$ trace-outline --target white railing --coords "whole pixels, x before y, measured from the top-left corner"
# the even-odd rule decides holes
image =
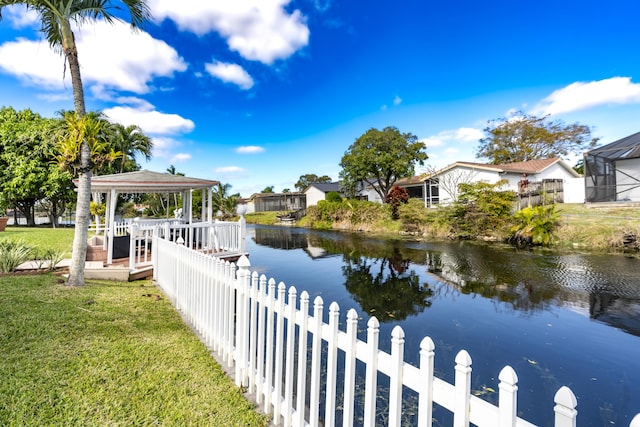
[[[178,242],[192,249],[219,256],[226,256],[241,255],[245,253],[244,238],[245,221],[242,216],[238,222],[226,222],[216,221],[212,223],[207,222],[187,224],[180,221],[163,222],[141,221],[129,222],[126,232],[130,237],[129,244],[129,264],[131,272],[152,265],[152,243],[155,236],[173,242]]]
[[[521,427],[533,425],[517,416],[517,375],[509,365],[500,371],[498,407],[471,394],[471,357],[464,349],[455,358],[455,380],[453,385],[434,376],[434,343],[428,336],[420,344],[419,367],[404,362],[404,331],[397,325],[391,333],[391,354],[378,349],[379,323],[374,316],[367,321],[367,342],[357,339],[358,313],[352,309],[347,312],[345,331],[339,329],[340,309],[334,301],[329,307],[329,324],[323,322],[324,303],[321,297],[315,297],[310,316],[308,292],[300,293],[299,309],[297,290],[284,284],[249,271],[249,260],[243,256],[235,265],[162,239],[154,238],[154,279],[186,319],[227,366],[235,369],[235,381],[238,386],[245,386],[265,412],[273,415],[273,424],[288,426],[336,426],[336,413],[342,412],[342,426],[352,426],[355,417],[362,418],[364,426],[376,426],[376,407],[381,391],[377,386],[378,374],[383,374],[389,378],[387,417],[389,427],[401,426],[403,386],[418,394],[418,426],[432,426],[432,404],[438,404],[453,413],[453,426]],[[577,399],[569,388],[561,387],[554,396],[555,427],[576,427]],[[363,410],[355,414],[356,360],[365,363]],[[339,385],[338,374],[339,354],[345,370]],[[630,427],[640,427],[640,413],[631,420]],[[341,397],[336,396],[340,387]]]

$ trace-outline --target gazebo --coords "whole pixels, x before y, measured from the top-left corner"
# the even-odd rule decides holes
[[[213,223],[212,198],[212,187],[220,183],[217,181],[194,178],[166,173],[153,172],[148,170],[143,170],[134,172],[97,176],[91,178],[91,190],[95,198],[101,194],[106,194],[106,210],[105,239],[104,244],[107,254],[107,264],[113,264],[114,239],[116,232],[115,211],[118,194],[158,193],[165,194],[183,194],[183,207],[181,222],[188,224],[192,224],[194,220],[194,215],[192,203],[192,191],[202,190],[202,210],[200,216],[200,222]]]

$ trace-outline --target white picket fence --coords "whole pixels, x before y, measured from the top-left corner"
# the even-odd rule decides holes
[[[243,256],[235,265],[154,236],[154,279],[203,340],[234,373],[237,386],[245,386],[265,412],[272,415],[274,424],[288,426],[353,426],[355,418],[362,419],[365,427],[376,425],[376,407],[380,393],[377,382],[380,372],[389,378],[387,418],[389,427],[400,427],[404,386],[418,394],[418,427],[432,426],[432,412],[434,402],[453,413],[453,426],[521,427],[534,425],[517,416],[517,374],[508,365],[498,375],[498,407],[471,394],[471,357],[464,349],[455,358],[455,380],[453,385],[434,376],[434,342],[427,336],[420,344],[419,366],[414,366],[404,361],[404,331],[397,325],[391,333],[391,354],[378,349],[379,323],[374,316],[367,321],[367,342],[357,339],[358,317],[354,309],[347,311],[345,331],[339,329],[340,310],[337,303],[329,304],[328,323],[323,322],[324,303],[321,297],[315,297],[310,316],[308,292],[302,292],[298,300],[297,290],[284,284],[249,271],[249,260]],[[569,388],[561,387],[554,396],[555,427],[576,427],[576,396]],[[356,413],[356,361],[365,363],[364,401],[362,413]],[[640,427],[640,413],[631,420],[630,427]],[[343,375],[338,375],[338,364],[344,367]],[[342,420],[336,420],[336,414],[342,412]]]

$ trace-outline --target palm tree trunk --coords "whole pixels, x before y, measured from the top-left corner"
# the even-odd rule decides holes
[[[78,180],[78,186],[74,235],[72,251],[72,259],[69,272],[68,284],[72,286],[79,286],[84,284],[84,273],[86,258],[88,234],[88,228],[90,220],[91,169],[89,160],[90,158],[90,148],[84,140],[81,146],[81,170]]]
[[[76,209],[76,214],[72,252],[72,257],[68,281],[70,286],[79,286],[84,284],[84,274],[87,248],[88,230],[90,215],[91,177],[91,153],[86,141],[82,141],[80,153],[80,172],[79,176]],[[81,119],[86,113],[83,88],[75,39],[68,21],[63,20],[61,23],[63,52],[68,63],[72,81],[75,109],[77,114]]]

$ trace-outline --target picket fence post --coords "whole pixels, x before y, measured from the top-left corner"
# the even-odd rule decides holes
[[[375,424],[377,385],[378,363],[379,337],[379,332],[380,324],[376,317],[371,317],[367,324],[367,348],[370,359],[366,365],[365,380],[364,422],[364,426],[374,426]]]
[[[339,306],[334,300],[329,307],[329,335],[327,338],[327,370],[325,415],[325,427],[335,427],[336,394],[337,357],[338,345],[337,347],[339,315]]]
[[[556,393],[554,397],[554,402],[557,404],[554,406],[555,418],[555,422],[554,427],[576,427],[577,411],[576,412],[577,400],[571,389],[563,385]]]
[[[259,278],[257,272],[253,272],[251,276],[251,284],[249,292],[250,313],[249,316],[250,321],[249,330],[249,340],[248,349],[249,353],[248,358],[248,373],[249,379],[248,392],[253,394],[256,389],[257,365],[257,354],[256,352],[258,328],[257,330],[258,318],[258,290]]]
[[[461,350],[457,355],[455,359],[455,389],[454,416],[453,427],[469,427],[470,419],[471,372],[471,366],[472,362],[471,358],[466,350]]]
[[[392,331],[391,336],[391,359],[390,384],[389,407],[389,427],[400,427],[401,423],[402,401],[402,377],[404,358],[404,349],[405,335],[403,329],[399,326],[395,326]]]
[[[418,423],[419,427],[432,427],[433,396],[434,359],[434,352],[435,346],[431,338],[425,336],[420,344],[420,367],[422,386],[419,392],[418,415]]]
[[[272,277],[268,282],[267,305],[266,349],[265,376],[264,386],[265,390],[264,412],[268,414],[272,412],[272,396],[274,391],[273,384],[274,348],[273,342],[274,338],[274,322],[275,286],[276,282]]]
[[[630,424],[630,427],[640,427],[640,414],[637,414],[632,420]]]
[[[285,357],[285,378],[284,405],[282,412],[284,417],[284,427],[291,427],[291,412],[293,405],[293,395],[295,352],[294,348],[295,338],[295,319],[296,309],[297,291],[295,287],[291,286],[288,293],[287,308],[286,319],[287,317],[287,331]]]
[[[278,298],[276,308],[277,317],[276,322],[275,358],[275,371],[274,380],[275,384],[274,391],[274,424],[279,425],[282,415],[282,408],[283,354],[284,322],[285,300],[285,292],[286,288],[284,283],[280,282],[278,286]]]
[[[517,392],[518,388],[517,384],[518,378],[514,370],[509,366],[505,366],[501,371],[498,378],[500,382],[499,385],[499,427],[515,427],[517,415]]]
[[[306,388],[307,376],[307,351],[309,307],[309,292],[303,291],[300,296],[300,320],[298,344],[297,375],[297,384],[296,391],[297,395],[296,414],[296,425],[300,427],[304,427],[305,423],[305,404],[307,392]]]
[[[256,360],[257,366],[256,379],[256,402],[259,406],[262,403],[264,382],[265,346],[262,344],[265,343],[265,315],[266,293],[267,280],[265,275],[261,275],[259,279],[259,284],[257,300],[258,310],[258,323],[257,350]],[[257,276],[257,271],[253,273]]]
[[[236,300],[238,304],[236,322],[237,326],[235,331],[236,339],[236,358],[235,363],[236,381],[236,385],[241,386],[247,386],[247,372],[248,356],[249,334],[249,297],[250,275],[249,269],[250,263],[247,257],[243,254],[238,261]]]
[[[309,422],[311,427],[317,427],[319,423],[320,380],[320,375],[322,335],[323,319],[322,321],[323,309],[323,299],[318,295],[314,300],[314,310],[313,319],[314,331],[312,337],[311,381],[310,390],[310,409]]]

